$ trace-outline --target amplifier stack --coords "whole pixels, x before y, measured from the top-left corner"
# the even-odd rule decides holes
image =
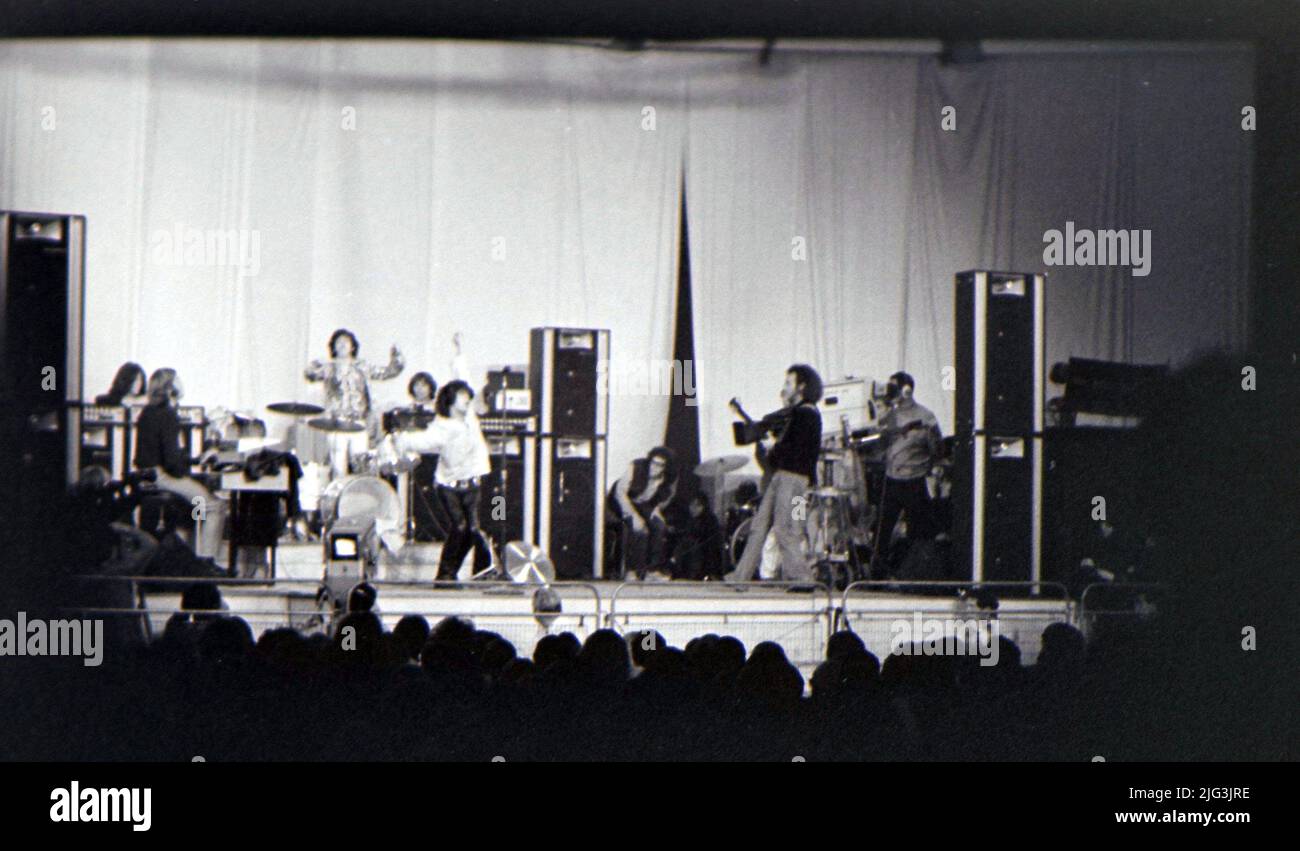
[[[550,555],[560,579],[592,579],[602,575],[603,521],[609,413],[608,398],[599,381],[600,364],[608,362],[610,334],[606,329],[536,328],[531,331],[529,385],[538,419],[534,495],[533,541]]]
[[[968,270],[956,275],[955,362],[957,371],[955,456],[953,493],[955,550],[959,574],[968,574],[973,581],[1037,581],[1041,580],[1043,461],[1044,350],[1044,275]]]

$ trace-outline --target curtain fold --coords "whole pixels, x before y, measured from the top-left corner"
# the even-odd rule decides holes
[[[1245,50],[1019,54],[948,66],[929,56],[774,52],[765,66],[749,54],[623,53],[573,46],[478,42],[178,40],[0,42],[0,207],[88,215],[86,380],[92,393],[106,389],[120,361],[177,367],[193,402],[259,412],[267,402],[318,397],[300,373],[337,326],[356,331],[366,357],[382,360],[396,343],[409,364],[447,380],[451,332],[464,331],[475,367],[526,362],[530,327],[552,324],[611,328],[614,367],[628,377],[611,399],[611,470],[662,441],[668,406],[662,383],[645,381],[671,360],[681,180],[688,188],[696,384],[703,456],[733,453],[726,400],[738,395],[756,415],[774,407],[786,366],[807,360],[827,378],[912,371],[920,398],[952,430],[952,395],[941,383],[952,358],[952,275],[966,267],[1048,272],[1048,354],[1177,363],[1201,348],[1245,344],[1251,139],[1240,127],[1241,108],[1251,102],[1253,57]],[[1071,221],[1076,228],[1151,230],[1151,274],[1138,278],[1126,267],[1043,265],[1044,234]],[[405,401],[405,378],[374,387],[379,408]],[[236,263],[203,242],[229,233]]]

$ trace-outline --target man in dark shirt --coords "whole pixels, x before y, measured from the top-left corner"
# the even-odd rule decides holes
[[[227,504],[189,475],[190,463],[180,445],[180,424],[176,406],[183,393],[182,384],[174,369],[165,368],[154,371],[148,383],[148,405],[141,413],[136,425],[136,449],[133,462],[141,470],[152,469],[157,473],[155,489],[172,493],[185,499],[193,506],[191,514],[197,521],[201,517],[195,549],[197,555],[214,559],[218,553],[228,511]]]
[[[174,406],[167,404],[147,406],[140,414],[136,424],[136,444],[135,465],[142,469],[159,468],[171,477],[179,479],[189,477],[190,463],[180,446],[180,421]]]
[[[755,573],[769,530],[774,531],[780,550],[780,570],[783,578],[798,581],[811,581],[812,574],[802,546],[806,493],[813,484],[821,443],[821,417],[816,405],[822,395],[822,380],[811,366],[796,363],[787,370],[781,397],[789,416],[783,430],[768,439],[775,441],[767,453],[767,463],[771,476],[752,524],[743,554],[734,571],[726,577],[728,581],[740,582],[749,581]]]

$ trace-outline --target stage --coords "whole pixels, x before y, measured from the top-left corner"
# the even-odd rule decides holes
[[[467,617],[480,629],[498,632],[514,644],[519,655],[530,655],[537,640],[548,633],[572,632],[581,639],[597,629],[609,627],[623,633],[639,629],[656,629],[670,645],[681,648],[694,637],[710,633],[735,636],[750,649],[761,641],[777,641],[807,680],[823,657],[828,636],[838,629],[852,629],[879,659],[887,656],[900,621],[997,618],[999,633],[1019,645],[1022,664],[1032,664],[1037,657],[1043,628],[1058,621],[1084,626],[1085,614],[1056,587],[1006,588],[999,592],[997,613],[976,610],[949,585],[930,594],[924,584],[857,583],[842,591],[819,585],[798,592],[781,583],[761,582],[737,586],[714,582],[618,581],[557,582],[551,585],[560,597],[560,612],[534,612],[535,585],[470,580],[464,567],[458,587],[434,586],[439,544],[412,544],[395,553],[385,551],[372,582],[378,591],[377,611],[388,631],[405,615],[422,615],[432,624],[445,617]],[[219,585],[228,612],[249,622],[255,637],[270,629],[287,626],[310,632],[322,630],[328,622],[318,598],[322,568],[320,543],[291,543],[278,547],[276,578],[209,580]],[[164,580],[165,590],[144,590],[145,581],[156,586],[159,580],[139,578],[134,584],[144,627],[152,637],[160,636],[168,618],[180,609],[181,590],[194,579]],[[133,612],[116,609],[115,614],[133,616]]]

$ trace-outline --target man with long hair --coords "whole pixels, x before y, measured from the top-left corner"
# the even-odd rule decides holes
[[[492,563],[492,552],[485,539],[479,523],[479,499],[483,477],[491,473],[489,452],[474,406],[474,392],[465,377],[468,373],[461,351],[461,338],[457,333],[452,340],[457,354],[452,366],[456,377],[439,389],[435,403],[435,419],[423,430],[399,432],[397,439],[398,451],[438,452],[439,458],[435,474],[435,495],[450,520],[451,528],[442,550],[437,577],[438,581],[454,581],[466,555],[472,548],[475,552],[475,567],[480,570]]]
[[[806,581],[812,578],[811,571],[803,552],[803,532],[801,520],[807,492],[815,481],[817,463],[821,446],[821,416],[815,404],[821,399],[823,385],[819,374],[807,364],[794,364],[786,371],[785,382],[780,392],[785,416],[781,418],[781,431],[763,438],[772,445],[766,455],[771,476],[752,524],[743,554],[734,571],[725,578],[729,581],[744,582],[752,578],[758,565],[769,530],[773,530],[780,550],[780,573],[787,580]]]
[[[148,403],[139,416],[136,431],[135,465],[141,469],[153,469],[157,474],[155,488],[185,498],[202,519],[195,544],[196,554],[214,559],[220,549],[228,508],[226,502],[218,498],[202,484],[190,476],[190,459],[186,458],[180,446],[180,422],[176,408],[184,390],[175,369],[160,368],[150,376],[147,392]]]
[[[330,435],[330,464],[333,477],[339,477],[348,474],[350,455],[368,450],[372,436],[377,436],[377,424],[372,416],[369,381],[391,379],[400,374],[404,367],[402,356],[396,345],[391,348],[389,362],[385,365],[371,364],[359,358],[359,346],[356,336],[349,330],[340,328],[331,335],[329,342],[330,361],[312,360],[305,371],[306,380],[325,382],[326,409],[330,416],[344,420],[349,420],[365,426],[365,431],[335,433]]]
[[[623,575],[645,579],[647,572],[664,570],[669,555],[666,550],[669,524],[663,513],[675,496],[678,479],[675,456],[671,449],[660,446],[650,450],[646,457],[633,461],[626,474],[615,483],[606,499],[607,512],[619,521],[622,533]]]

